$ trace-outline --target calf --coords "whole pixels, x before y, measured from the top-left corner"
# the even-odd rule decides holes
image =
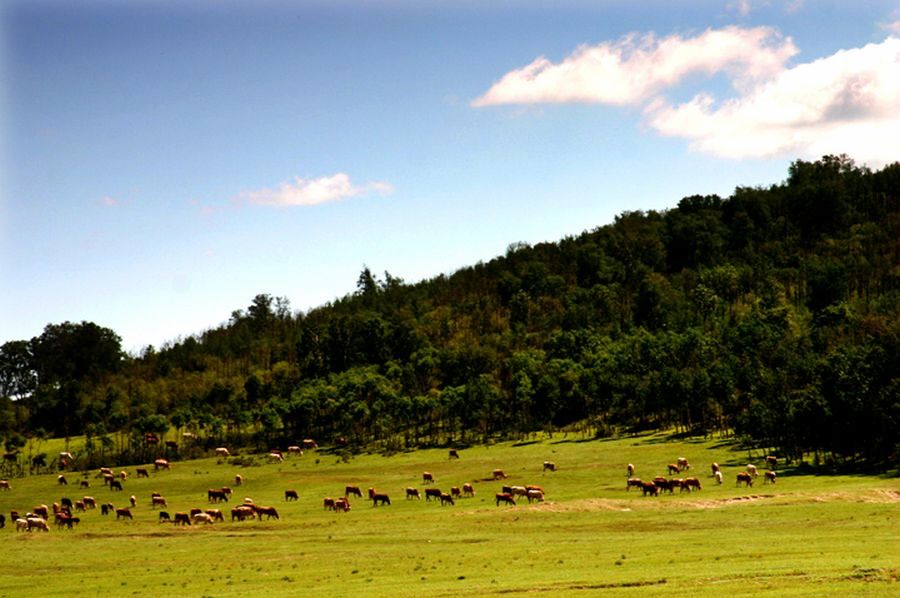
[[[16,532],[23,531],[29,531],[29,527],[27,519],[23,518],[15,519],[16,525]]]
[[[420,501],[421,497],[417,488],[407,487],[406,490],[406,497],[408,500],[414,498]]]
[[[721,471],[716,471],[715,473],[715,477],[717,484],[722,484],[723,482],[723,475]]]
[[[289,489],[284,492],[285,501],[295,501],[299,499],[297,491],[293,489]]]

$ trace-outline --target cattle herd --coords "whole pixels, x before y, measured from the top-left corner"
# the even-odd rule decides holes
[[[80,515],[97,508],[99,502],[90,495],[75,500],[65,497],[49,506],[45,504],[34,506],[23,515],[14,509],[9,513],[18,532],[49,531],[51,518],[59,529],[72,529],[81,522]],[[225,521],[225,515],[220,509],[221,504],[230,502],[233,492],[229,486],[206,489],[207,508],[194,507],[170,514],[168,500],[158,492],[151,493],[147,504],[159,523],[170,523],[176,526],[209,525]],[[412,486],[405,488],[405,499],[432,502],[444,506],[454,506],[458,500],[476,497],[476,492],[472,482],[451,486],[448,493],[438,487],[433,472],[422,472],[423,492]],[[647,482],[635,476],[636,466],[629,463],[626,468],[626,491],[636,488],[646,496],[658,496],[666,492],[672,494],[676,488],[687,493],[703,490],[699,477],[667,477],[660,475]],[[521,498],[529,503],[544,502],[545,490],[537,484],[506,485],[505,481],[509,476],[501,469],[494,469],[485,481],[505,482],[494,496],[495,506],[515,506]],[[276,507],[257,505],[252,498],[247,497],[230,509],[230,522],[242,522],[247,520],[280,519]],[[323,508],[338,513],[351,511],[351,496],[362,500],[364,493],[358,485],[346,485],[337,498],[323,497]],[[110,502],[100,503],[100,516],[115,516],[115,520],[134,520],[132,510],[139,507],[139,499],[133,494],[128,498],[129,506],[116,506]],[[112,492],[122,491],[129,474],[124,470],[117,472],[103,466],[95,475]],[[736,474],[736,486],[751,487],[758,476],[756,465],[747,464],[744,470]],[[373,507],[391,505],[390,495],[371,486],[365,494]],[[668,475],[678,475],[690,470],[691,466],[686,458],[681,457],[666,466]],[[775,456],[767,456],[764,483],[775,483],[778,460]],[[288,447],[287,454],[303,454],[303,450],[316,449],[317,445],[311,440],[305,440],[301,445]],[[723,474],[718,463],[711,463],[711,477],[719,484],[723,484]],[[300,494],[293,488],[284,490],[284,502],[299,501]],[[166,459],[157,459],[154,463],[155,472],[169,470],[171,466]],[[555,472],[559,469],[554,462],[544,461],[542,473]],[[285,455],[276,449],[268,452],[270,460],[282,461]],[[215,448],[215,456],[221,459],[231,455],[226,447]],[[150,478],[148,468],[136,468],[136,478]],[[0,480],[0,491],[11,491],[11,485],[8,480]],[[57,486],[69,486],[65,476],[57,476]],[[88,487],[90,474],[86,472],[79,487]],[[239,474],[234,477],[234,486],[241,486],[245,480]],[[459,459],[458,451],[450,449],[449,459]],[[0,513],[0,528],[5,527],[6,517]]]

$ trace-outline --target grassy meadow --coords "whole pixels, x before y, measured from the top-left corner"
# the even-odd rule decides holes
[[[802,474],[782,465],[776,485],[764,484],[762,473],[752,488],[735,487],[735,475],[747,462],[748,454],[721,440],[673,440],[660,434],[604,440],[585,440],[557,435],[530,443],[506,443],[460,450],[460,460],[449,460],[446,450],[426,450],[392,456],[362,455],[346,463],[314,450],[273,465],[258,457],[259,465],[242,467],[212,458],[179,463],[146,479],[128,478],[121,493],[109,491],[91,471],[88,490],[78,489],[79,473],[69,473],[69,486],[58,486],[55,474],[11,480],[12,490],[0,493],[0,509],[8,518],[0,548],[0,596],[108,595],[121,596],[200,596],[485,595],[527,592],[548,595],[575,593],[635,595],[661,591],[705,595],[898,595],[900,584],[900,478],[887,476]],[[8,519],[10,508],[24,512],[36,505],[86,495],[124,507],[133,493],[139,500],[131,522],[88,510],[77,529],[19,533]],[[239,472],[246,482],[222,508],[227,521],[210,526],[175,527],[157,522],[157,512],[150,507],[150,492],[160,492],[168,499],[170,513],[208,507],[205,490],[231,484]],[[684,455],[704,485],[700,492],[647,497],[625,490],[625,465],[631,461],[645,481],[666,473],[666,465]],[[477,496],[449,505],[403,499],[406,486],[422,487],[422,471],[431,471],[442,491],[473,481]],[[546,502],[497,508],[492,498],[502,484],[487,479],[494,468],[504,468],[512,485],[538,484],[546,490]],[[389,493],[394,504],[384,508],[356,498],[349,513],[324,511],[322,498],[340,496],[348,483]],[[229,508],[246,497],[278,509],[281,520],[230,522]],[[726,482],[717,487],[708,467],[713,460],[721,464]],[[284,502],[284,489],[297,489],[299,501]],[[545,459],[557,463],[557,472],[541,472]]]

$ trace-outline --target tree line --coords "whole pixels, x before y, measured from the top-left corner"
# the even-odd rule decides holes
[[[730,430],[755,445],[775,448],[788,456],[897,462],[900,409],[900,162],[874,172],[841,155],[793,162],[784,182],[767,187],[738,187],[727,199],[714,195],[685,197],[671,210],[623,212],[614,222],[553,243],[511,244],[503,256],[414,284],[364,268],[352,293],[304,313],[292,311],[288,299],[261,294],[219,327],[127,356],[116,333],[89,322],[48,325],[41,336],[0,346],[0,432],[9,451],[33,435],[82,435],[125,456],[139,453],[142,436],[192,430],[210,441],[274,446],[308,436],[349,446],[387,449],[480,441],[582,425],[596,433],[674,427],[695,435]]]

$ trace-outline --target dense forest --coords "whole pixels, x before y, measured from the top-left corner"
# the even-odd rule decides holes
[[[732,433],[753,445],[774,448],[786,456],[897,463],[900,448],[900,162],[872,172],[842,155],[792,163],[785,182],[766,188],[737,188],[730,197],[690,196],[668,211],[624,212],[612,223],[554,243],[512,244],[503,256],[414,284],[363,268],[353,293],[305,313],[294,313],[287,299],[260,294],[220,327],[133,355],[124,354],[116,332],[89,322],[49,324],[40,336],[0,346],[0,436],[13,454],[32,437],[87,435],[86,460],[143,458],[147,432],[177,440],[188,430],[207,443],[277,447],[308,437],[356,449],[396,450],[415,446],[482,442],[541,430],[582,429],[596,435],[673,426],[687,434]]]

